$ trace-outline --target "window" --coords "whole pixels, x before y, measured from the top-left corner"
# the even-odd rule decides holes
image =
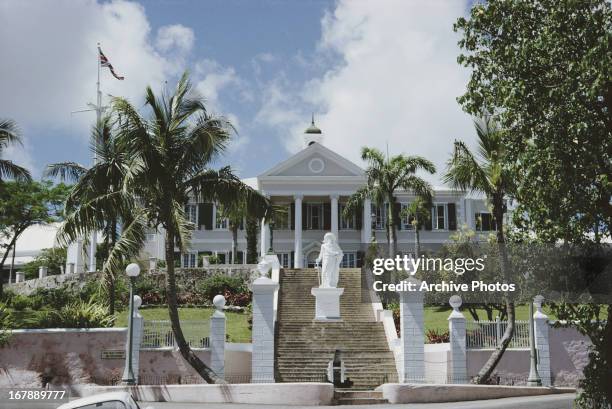
[[[323,230],[323,204],[319,203],[307,203],[307,229],[314,230]]]
[[[227,230],[229,225],[229,222],[227,218],[223,216],[223,208],[220,206],[216,206],[215,209],[216,209],[215,214],[215,229],[223,230]]]
[[[414,230],[415,227],[413,223],[415,219],[415,218],[413,214],[407,214],[405,209],[409,207],[409,203],[402,203],[401,205],[401,209],[403,216],[401,216],[402,228],[404,230]]]
[[[275,212],[274,219],[274,228],[281,230],[289,230],[291,225],[291,205],[279,205],[283,208],[279,211]]]
[[[182,267],[185,268],[193,268],[197,267],[197,254],[195,253],[184,253],[182,256]]]
[[[357,216],[353,215],[352,216],[347,218],[343,217],[344,210],[347,206],[344,204],[340,203],[338,207],[339,212],[339,216],[338,216],[340,223],[339,229],[344,230],[351,230],[355,229],[356,223],[356,217]]]
[[[475,221],[476,231],[493,231],[497,230],[495,221],[491,214],[492,213],[481,213],[475,213]]]
[[[385,230],[387,221],[387,211],[388,209],[386,205],[380,207],[372,204],[372,216],[373,214],[372,223],[372,227],[377,230]]]
[[[350,253],[344,253],[343,259],[341,264],[341,268],[355,268],[356,266],[356,253],[352,252]]]
[[[433,206],[432,213],[432,225],[433,229],[443,230],[447,229],[446,224],[446,204],[438,204]]]
[[[197,224],[197,205],[193,204],[187,204],[189,205],[185,205],[185,215],[189,222],[196,224]]]
[[[282,268],[291,268],[291,253],[280,253],[278,254],[279,258],[279,261]]]

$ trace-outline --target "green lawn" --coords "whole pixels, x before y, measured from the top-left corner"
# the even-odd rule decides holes
[[[451,307],[427,306],[425,308],[425,324],[426,330],[434,329],[432,330],[443,331],[448,330],[448,318],[451,311]],[[529,312],[528,305],[520,305],[516,307],[516,320],[528,320]],[[487,320],[486,312],[481,309],[478,313],[480,320]],[[544,307],[543,309],[544,313],[548,315],[550,319],[556,319],[548,308]],[[471,314],[466,310],[461,310],[468,321],[472,320]]]
[[[229,342],[251,342],[251,331],[248,327],[248,313],[226,312],[226,319],[227,333],[229,336]],[[206,320],[210,318],[214,310],[213,308],[179,308],[179,316],[182,321],[197,320]],[[168,320],[168,310],[164,307],[158,308],[149,308],[141,309],[140,312],[145,320]],[[127,311],[123,311],[118,317],[115,323],[115,327],[123,327],[127,326]]]
[[[251,342],[251,332],[247,325],[248,314],[244,313],[226,312],[227,322],[227,331],[230,342]],[[433,329],[439,331],[444,331],[448,330],[448,319],[451,309],[450,307],[425,306],[425,324],[426,330]],[[179,308],[179,313],[181,320],[204,320],[209,319],[213,311],[213,308]],[[140,311],[144,318],[150,320],[168,320],[168,313],[166,308],[147,308]],[[528,320],[528,305],[521,305],[516,308],[517,314],[517,320]],[[119,327],[126,326],[127,318],[127,312],[123,311],[118,317],[115,326]],[[483,310],[479,315],[481,319],[486,319],[486,315]],[[468,320],[471,320],[471,315],[464,310],[464,314]],[[554,319],[550,311],[544,308],[545,313]]]

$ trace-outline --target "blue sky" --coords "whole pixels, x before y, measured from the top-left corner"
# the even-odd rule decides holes
[[[101,74],[104,93],[125,96],[140,105],[145,84],[159,89],[166,80],[171,85],[185,68],[190,70],[195,89],[207,99],[211,110],[227,116],[240,132],[221,162],[232,165],[244,177],[255,176],[302,148],[301,135],[314,111],[326,145],[359,164],[359,148],[364,145],[383,147],[388,143],[393,153],[421,154],[443,167],[454,138],[474,141],[470,121],[454,101],[464,90],[468,73],[454,62],[458,53],[452,23],[468,8],[464,1],[331,1],[229,0],[221,1],[161,0],[141,2],[84,0],[50,2],[0,0],[0,51],[9,63],[0,65],[0,75],[6,82],[0,100],[0,117],[15,118],[24,132],[25,146],[4,154],[40,173],[47,163],[70,160],[90,164],[88,136],[94,113],[69,115],[95,98],[95,43],[99,40],[105,53],[125,81],[114,80],[107,71]],[[12,38],[21,38],[18,46]]]

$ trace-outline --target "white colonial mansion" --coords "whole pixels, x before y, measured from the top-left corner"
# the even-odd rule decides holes
[[[348,198],[367,182],[363,169],[340,155],[324,146],[321,131],[313,124],[305,131],[305,148],[256,177],[243,180],[270,198],[273,204],[286,206],[286,216],[276,219],[273,229],[273,249],[284,267],[312,267],[317,256],[324,233],[330,231],[335,233],[344,252],[343,267],[360,267],[365,249],[374,236],[379,244],[387,243],[385,228],[387,207],[377,207],[366,200],[362,212],[349,219],[342,217],[343,208]],[[484,232],[494,229],[491,216],[483,198],[471,198],[464,193],[448,188],[435,188],[434,203],[431,220],[420,230],[420,242],[423,247],[435,248],[449,240],[449,235],[460,226],[464,224],[473,230]],[[232,242],[227,219],[223,218],[214,203],[197,203],[193,201],[185,207],[190,220],[198,226],[193,234],[189,252],[181,255],[181,266],[186,267],[196,267],[201,265],[203,255],[216,255],[220,262],[229,262]],[[398,223],[398,248],[400,252],[410,253],[414,250],[415,234],[413,226],[406,217]],[[153,233],[148,236],[145,251],[149,257],[164,260],[164,238],[162,234]],[[270,227],[265,223],[260,230],[259,246],[261,254],[265,254],[270,247]],[[246,243],[245,230],[241,228],[238,235],[237,263],[246,263]],[[415,197],[410,192],[396,191],[398,206],[407,206]]]

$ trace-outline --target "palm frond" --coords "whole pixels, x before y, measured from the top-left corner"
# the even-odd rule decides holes
[[[49,164],[43,174],[46,177],[59,177],[63,181],[69,180],[70,181],[76,181],[80,179],[83,174],[87,172],[88,169],[81,165],[75,162],[63,162],[57,163]]]
[[[13,179],[19,181],[31,181],[32,179],[29,171],[25,168],[20,166],[9,160],[4,160],[0,159],[0,180],[6,178]]]

